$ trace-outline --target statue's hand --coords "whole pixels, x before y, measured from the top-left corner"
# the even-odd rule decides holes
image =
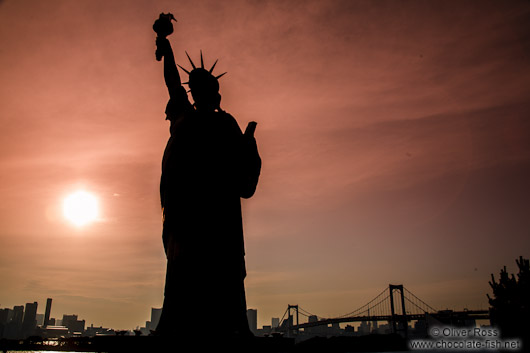
[[[159,17],[153,25],[153,29],[157,34],[157,44],[156,57],[157,61],[161,61],[162,57],[166,54],[169,47],[169,44],[166,38],[169,35],[173,33],[173,27],[172,20],[176,21],[175,17],[170,13],[167,14],[161,13]]]
[[[156,40],[156,47],[157,45],[156,54],[156,59],[160,62],[162,58],[170,49],[170,47],[168,39],[164,37],[157,37]]]
[[[175,17],[170,13],[167,14],[161,13],[159,17],[155,22],[153,25],[153,29],[157,34],[159,37],[163,37],[164,38],[173,33],[173,27],[172,20],[176,21]]]

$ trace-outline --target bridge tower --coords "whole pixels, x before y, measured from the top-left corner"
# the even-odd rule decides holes
[[[299,333],[299,327],[298,329],[299,321],[299,309],[298,305],[288,305],[287,314],[287,319],[288,329],[287,331],[289,336],[290,336],[294,333],[291,324],[295,324],[293,322],[293,317],[290,310],[294,310],[296,314],[296,329],[295,329],[297,336]]]
[[[403,285],[395,285],[389,284],[390,299],[391,313],[391,318],[393,332],[396,333],[402,330],[405,337],[408,337],[408,323],[406,311],[405,306],[405,302]],[[394,294],[396,291],[400,294],[401,314],[396,314],[396,306],[394,300]],[[398,328],[399,324],[400,322],[403,328]]]

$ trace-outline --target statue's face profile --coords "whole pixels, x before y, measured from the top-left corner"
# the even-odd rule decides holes
[[[201,68],[192,70],[189,76],[189,85],[194,102],[197,109],[204,110],[214,110],[219,108],[221,97],[219,93],[219,84],[217,79],[206,70]]]

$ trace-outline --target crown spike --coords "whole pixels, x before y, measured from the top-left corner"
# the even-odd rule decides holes
[[[210,75],[212,73],[218,61],[218,59],[217,59],[212,66],[209,71]]]
[[[189,75],[191,73],[188,71],[184,68],[178,64],[177,65],[177,66]]]
[[[187,51],[185,51],[186,55],[187,55],[188,59],[190,62],[194,70],[195,68],[196,70],[196,66],[195,65],[188,54]]]
[[[202,50],[200,50],[201,67],[203,70],[204,68],[204,64],[203,59]]]
[[[225,75],[227,72],[224,72],[224,73],[218,76],[216,76],[216,79],[218,79]]]

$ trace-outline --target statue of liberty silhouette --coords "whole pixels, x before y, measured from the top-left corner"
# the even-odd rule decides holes
[[[161,14],[153,26],[156,33],[156,59],[163,60],[165,81],[170,97],[165,112],[170,124],[170,136],[163,155],[160,193],[163,218],[163,243],[167,259],[167,267],[163,309],[156,333],[163,336],[197,337],[208,320],[221,320],[210,323],[216,326],[216,333],[225,337],[251,337],[247,319],[244,280],[246,276],[245,257],[241,207],[241,198],[251,198],[255,192],[261,169],[261,161],[254,136],[256,122],[250,122],[244,134],[235,119],[221,108],[221,96],[219,92],[219,79],[225,74],[213,75],[217,59],[209,69],[205,68],[202,50],[200,54],[200,65],[196,65],[186,51],[191,70],[178,65],[188,77],[187,82],[182,83],[171,46],[167,36],[174,32],[172,21],[176,21],[172,14]],[[188,85],[193,102],[188,97],[188,92],[183,85]]]

